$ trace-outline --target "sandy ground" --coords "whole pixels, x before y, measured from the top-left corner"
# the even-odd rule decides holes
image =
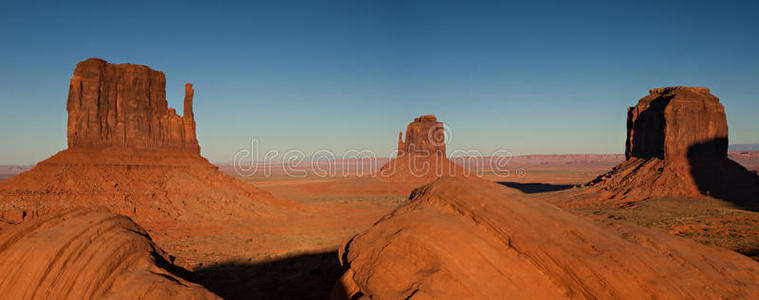
[[[211,224],[145,224],[156,230],[149,232],[157,244],[169,253],[182,259],[199,276],[196,280],[223,297],[233,299],[258,298],[290,299],[294,298],[323,299],[328,296],[333,285],[342,273],[338,266],[337,248],[354,235],[369,228],[374,222],[406,201],[409,190],[395,190],[375,181],[353,178],[304,178],[294,179],[272,178],[244,178],[257,186],[272,193],[278,198],[296,201],[306,206],[307,216],[289,218],[277,223],[260,220],[241,220]]]

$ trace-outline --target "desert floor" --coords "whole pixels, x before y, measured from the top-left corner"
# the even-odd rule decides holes
[[[159,246],[186,263],[196,274],[195,280],[224,298],[303,298],[322,299],[328,297],[332,287],[341,274],[337,253],[338,249],[347,239],[368,228],[381,217],[405,202],[412,187],[388,184],[371,177],[330,177],[308,176],[301,178],[282,176],[240,177],[277,197],[296,201],[309,208],[309,214],[274,223],[258,220],[246,220],[206,224],[151,224],[145,228],[154,228],[149,233]],[[592,219],[609,218],[627,221],[700,242],[728,248],[759,260],[759,212],[744,210],[720,200],[698,201],[691,199],[649,199],[628,207],[576,208],[573,212]],[[527,197],[559,204],[562,198],[578,190],[580,185],[607,171],[613,166],[614,162],[578,165],[527,166],[508,172],[482,174],[482,178],[500,183]],[[759,165],[747,165],[748,169],[757,170]],[[0,175],[1,180],[11,175]]]

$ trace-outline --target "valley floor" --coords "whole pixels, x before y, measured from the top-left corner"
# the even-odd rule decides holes
[[[224,298],[285,298],[325,299],[343,271],[339,266],[336,250],[350,237],[367,229],[380,218],[405,202],[413,187],[385,183],[373,178],[342,177],[326,178],[312,176],[303,178],[259,176],[242,178],[279,198],[297,201],[306,207],[305,215],[275,222],[264,220],[242,220],[200,224],[142,224],[156,243],[170,254],[179,258],[195,273],[195,280]],[[707,244],[728,248],[759,259],[759,213],[738,208],[726,202],[717,200],[669,199],[650,199],[628,207],[597,207],[573,208],[568,210],[591,219],[601,220],[608,218],[627,221]],[[540,201],[548,201],[561,206],[561,199],[578,191],[580,185],[609,170],[614,163],[607,164],[530,166],[514,169],[507,173],[489,173],[482,176],[486,180],[498,182],[510,188],[509,192]]]
[[[168,230],[162,233],[152,233],[157,242],[170,253],[186,259],[198,275],[200,282],[222,296],[232,298],[250,296],[277,298],[303,297],[317,299],[326,297],[341,274],[337,259],[337,248],[353,235],[367,229],[378,219],[406,201],[410,187],[394,188],[372,179],[358,178],[303,178],[251,177],[245,179],[281,198],[294,200],[314,209],[312,215],[278,224],[258,224],[254,221]],[[728,248],[756,258],[759,247],[759,213],[740,209],[722,201],[695,201],[691,199],[651,199],[632,207],[583,208],[571,209],[575,213],[597,220],[608,218],[623,220],[700,242]],[[576,192],[580,185],[609,170],[610,164],[583,166],[562,166],[526,167],[508,174],[486,174],[482,177],[512,188],[512,192],[541,201],[559,202],[561,198]]]

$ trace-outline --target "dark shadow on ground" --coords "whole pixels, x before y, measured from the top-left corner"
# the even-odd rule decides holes
[[[209,290],[226,299],[329,299],[333,287],[343,273],[339,265],[338,255],[336,251],[301,255],[261,263],[242,263],[232,262],[206,267],[195,271],[195,282],[202,284]]]
[[[759,176],[736,162],[726,158],[727,138],[717,138],[712,140],[690,146],[688,150],[688,158],[691,174],[699,190],[702,194],[730,202],[743,209],[754,211],[759,211]]]
[[[497,182],[500,184],[509,187],[517,189],[524,193],[539,193],[557,191],[569,189],[575,185],[558,185],[542,183],[530,183],[508,182]]]

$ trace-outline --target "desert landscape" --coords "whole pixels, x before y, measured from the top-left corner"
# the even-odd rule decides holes
[[[535,32],[567,32],[566,24],[590,30],[613,21],[573,20],[546,31],[528,20],[504,21],[506,3],[428,4],[392,2],[359,7],[344,3],[333,6],[359,16],[356,27],[330,23],[325,16],[343,20],[320,4],[250,4],[220,8],[194,4],[160,7],[169,12],[160,29],[132,23],[95,28],[83,17],[110,24],[102,9],[77,4],[43,12],[52,16],[76,16],[74,25],[48,24],[46,31],[91,27],[88,38],[61,45],[88,45],[65,57],[24,64],[4,61],[0,89],[4,146],[0,151],[0,299],[746,299],[759,296],[759,142],[753,67],[734,60],[695,72],[684,62],[682,74],[666,59],[657,62],[658,73],[643,81],[636,66],[625,65],[634,75],[609,82],[610,62],[590,63],[607,52],[577,49],[578,41],[557,43],[560,50],[584,59],[582,69],[602,72],[567,75],[559,68],[538,71],[549,58],[529,46]],[[525,48],[503,52],[490,30],[527,22],[533,26],[517,37]],[[648,14],[654,25],[611,26],[613,33],[668,31],[661,21]],[[514,54],[531,62],[530,68],[511,62],[517,76],[503,82],[504,64]],[[448,45],[450,51],[426,51],[424,56],[393,56],[425,45]],[[162,40],[196,41],[184,28],[196,30],[198,42],[166,52]],[[619,51],[620,55],[653,68],[655,55]],[[682,21],[706,12],[723,14],[723,10],[698,6],[673,18]],[[583,41],[622,46],[626,40],[578,34]],[[665,53],[680,53],[686,42],[656,39]],[[109,7],[110,12],[139,21],[146,17],[131,8]],[[757,22],[744,14],[750,6],[713,19]],[[740,39],[723,41],[733,54],[754,48]],[[30,7],[8,5],[8,20],[29,15]],[[544,21],[543,7],[508,7]],[[728,23],[714,32],[750,33],[747,28]],[[425,33],[410,38],[388,28],[413,28]],[[746,75],[742,80],[721,79],[726,69]],[[140,42],[122,42],[99,32],[121,33],[121,39],[150,39]],[[22,56],[35,47],[19,42],[13,53]],[[623,8],[595,7],[601,13],[617,14]],[[299,40],[316,31],[323,34],[309,43]],[[458,26],[439,36],[448,20]],[[564,12],[577,17],[590,8]],[[572,66],[572,60],[560,60],[559,67]],[[285,23],[279,16],[301,16]],[[185,21],[192,15],[204,26]],[[439,70],[437,64],[452,64],[451,69]],[[374,33],[355,35],[359,27]],[[80,56],[91,52],[104,58]],[[704,58],[717,54],[694,52]],[[341,66],[332,70],[322,62]]]

